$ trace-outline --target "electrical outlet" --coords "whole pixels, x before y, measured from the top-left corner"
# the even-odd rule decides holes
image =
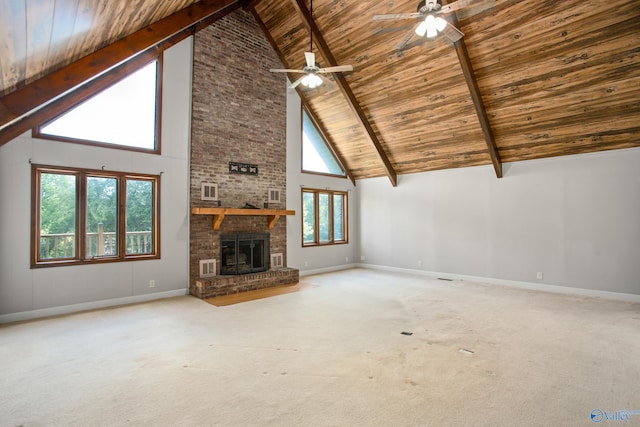
[[[348,255],[345,259],[347,263],[349,262],[349,258]]]
[[[420,267],[422,267],[422,261],[420,260],[417,261],[417,266]]]
[[[363,255],[361,255],[360,259],[361,261],[365,261],[366,259],[367,258]]]
[[[536,276],[538,280],[542,280],[543,278],[543,272],[537,272],[537,276]]]
[[[309,264],[308,261],[305,261],[304,264],[305,267],[308,267]]]
[[[149,287],[151,288],[155,288],[155,279],[154,281],[153,279],[149,281]]]

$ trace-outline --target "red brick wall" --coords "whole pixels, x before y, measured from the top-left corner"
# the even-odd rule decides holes
[[[268,72],[270,68],[281,68],[282,64],[251,14],[241,11],[236,11],[196,34],[194,42],[190,203],[192,207],[214,207],[213,202],[200,201],[200,187],[202,182],[217,183],[222,207],[241,208],[247,203],[260,207],[267,201],[268,188],[281,189],[282,202],[272,208],[286,209],[286,84],[284,75]],[[267,230],[267,217],[226,217],[219,231],[212,231],[212,216],[191,215],[190,246],[190,285],[198,278],[198,260],[214,258],[219,261],[220,234],[226,232],[270,232],[271,253],[284,253],[286,266],[286,220],[283,216],[272,230]],[[258,165],[259,172],[257,176],[229,174],[229,161]]]

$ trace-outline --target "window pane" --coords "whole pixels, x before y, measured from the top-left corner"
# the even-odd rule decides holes
[[[328,193],[318,193],[319,201],[319,220],[319,240],[322,244],[330,241],[330,220],[329,197]]]
[[[126,182],[127,189],[126,198],[126,254],[141,254],[152,253],[154,248],[153,239],[153,182],[148,180],[138,180],[128,179]]]
[[[112,177],[87,177],[86,184],[87,188],[86,205],[86,258],[117,255],[117,207],[118,203],[117,190],[117,179]]]
[[[302,169],[306,171],[324,173],[344,176],[345,174],[330,150],[322,136],[317,129],[305,110],[303,108],[303,123],[302,127],[303,131],[302,140],[303,140],[302,153],[303,158],[302,163]]]
[[[313,243],[316,241],[315,236],[315,194],[308,192],[303,192],[303,243]]]
[[[41,128],[40,132],[47,135],[148,149],[155,149],[157,77],[157,61],[151,63],[108,88]]]
[[[340,194],[333,194],[333,215],[334,237],[334,241],[344,241],[344,228],[343,224],[344,208],[344,196]]]
[[[39,258],[47,260],[72,258],[76,256],[76,179],[75,175],[48,173],[41,173],[40,178],[39,246],[40,246]]]

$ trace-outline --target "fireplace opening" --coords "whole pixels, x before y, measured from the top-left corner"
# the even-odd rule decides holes
[[[269,233],[252,233],[250,234],[240,233],[238,234],[225,234],[221,235],[221,262],[220,275],[238,275],[266,271],[269,269]]]

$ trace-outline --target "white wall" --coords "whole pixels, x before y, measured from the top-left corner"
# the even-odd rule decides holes
[[[483,278],[498,279],[640,295],[640,149],[630,149],[505,164],[505,177],[497,179],[491,166],[440,171],[400,176],[398,187],[393,188],[385,178],[358,181],[360,237],[357,254],[367,264]],[[543,280],[537,280],[537,272],[543,272]]]
[[[162,156],[30,138],[29,132],[0,147],[0,322],[17,320],[127,302],[132,302],[185,293],[188,286],[188,215],[192,42],[191,37],[165,52],[163,67]],[[30,161],[39,164],[110,170],[156,174],[161,173],[161,259],[79,266],[30,269]],[[155,279],[155,288],[150,288],[148,282]]]
[[[299,269],[301,275],[343,268],[353,265],[357,238],[357,229],[354,225],[357,220],[357,205],[355,188],[348,179],[304,173],[301,172],[302,154],[301,105],[300,99],[295,91],[283,88],[287,93],[287,209],[292,209],[296,211],[296,216],[287,216],[287,266]],[[345,244],[316,247],[302,247],[302,210],[301,187],[344,191],[348,191],[349,243]]]

